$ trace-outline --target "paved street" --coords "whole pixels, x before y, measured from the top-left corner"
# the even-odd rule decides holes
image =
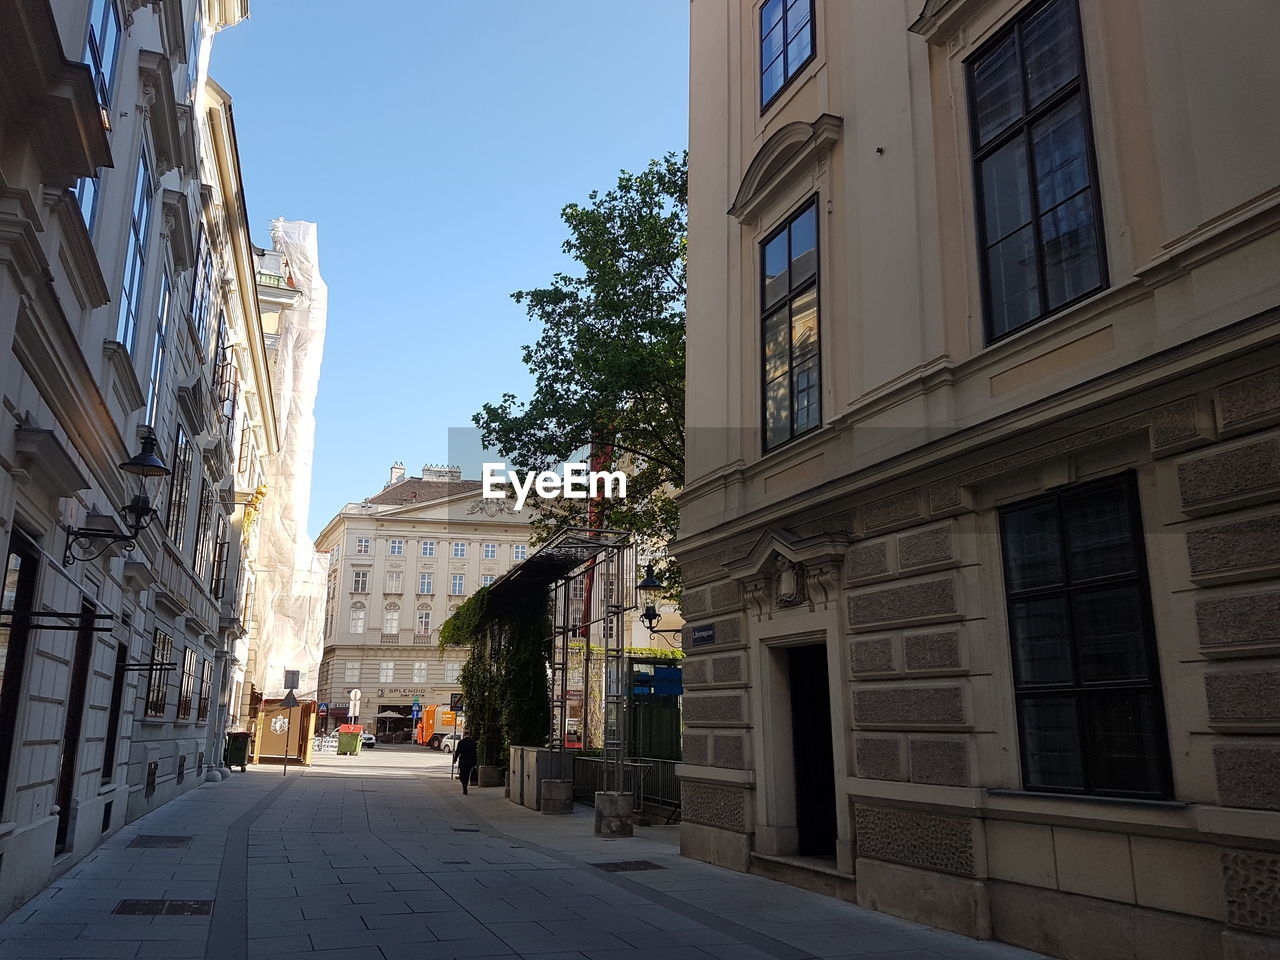
[[[678,857],[674,827],[638,828],[634,838],[604,842],[593,837],[590,808],[561,819],[541,816],[507,802],[496,788],[459,795],[445,755],[385,746],[355,758],[321,757],[311,769],[257,768],[193,791],[124,829],[0,926],[0,958],[26,958],[268,958],[321,957],[345,960],[530,957],[540,960],[800,960],[807,957],[901,960],[1015,960],[1039,955],[935,931],[768,880],[727,871]],[[207,911],[208,904],[172,905],[161,915],[120,915],[121,900],[213,901],[211,915],[173,915],[173,911]],[[609,873],[597,865],[641,859],[659,868]]]

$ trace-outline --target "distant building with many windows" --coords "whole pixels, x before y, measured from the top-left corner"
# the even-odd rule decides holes
[[[439,627],[468,597],[529,556],[529,510],[514,512],[507,501],[483,500],[479,480],[463,480],[458,468],[424,467],[421,477],[405,476],[403,465],[395,465],[385,490],[362,502],[347,504],[316,538],[317,550],[329,553],[324,626],[324,649],[320,669],[319,700],[328,704],[328,728],[347,718],[352,688],[361,690],[360,719],[372,729],[374,714],[390,711],[409,716],[415,695],[424,706],[448,702],[450,694],[461,692],[457,675],[468,651],[439,649]],[[408,731],[409,721],[380,721],[378,731]]]

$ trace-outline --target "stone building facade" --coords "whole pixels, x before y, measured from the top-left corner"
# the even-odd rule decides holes
[[[0,658],[0,915],[9,912],[127,822],[211,777],[221,746],[230,690],[231,647],[240,630],[238,576],[246,545],[240,535],[251,482],[233,452],[246,445],[268,455],[276,444],[275,421],[229,102],[206,77],[212,34],[248,14],[237,0],[128,3],[115,0],[18,0],[0,6],[0,387],[6,427],[0,431],[0,541],[5,545]],[[122,508],[145,494],[157,512],[130,549],[99,534],[127,535]],[[151,439],[170,475],[142,481],[120,468]]]
[[[1258,958],[1280,956],[1280,581],[1280,117],[1255,106],[1280,96],[1280,69],[1268,41],[1280,33],[1280,10],[1269,4],[1080,0],[692,1],[690,165],[688,463],[676,556],[683,570],[686,617],[682,850],[692,857],[828,889],[890,913],[1071,958]]]
[[[386,711],[409,713],[415,695],[423,706],[449,702],[450,694],[462,692],[457,676],[468,651],[439,648],[439,627],[469,596],[529,556],[528,507],[517,513],[503,501],[482,499],[480,481],[463,480],[458,468],[426,466],[419,477],[405,476],[404,465],[396,464],[384,490],[362,502],[347,504],[316,538],[317,549],[329,553],[324,630],[324,650],[320,668],[319,699],[328,704],[330,729],[348,717],[350,689],[361,690],[360,719],[372,728],[374,715]]]

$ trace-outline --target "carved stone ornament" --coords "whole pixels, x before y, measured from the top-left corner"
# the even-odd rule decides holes
[[[517,511],[507,504],[505,500],[487,499],[476,500],[468,509],[467,515],[478,514],[482,513],[492,519],[500,514],[516,515]]]
[[[776,606],[781,608],[797,606],[805,601],[805,577],[803,567],[779,555],[774,562],[774,597]]]

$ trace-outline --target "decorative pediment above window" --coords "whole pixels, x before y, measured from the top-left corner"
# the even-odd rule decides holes
[[[38,488],[57,498],[70,497],[90,486],[89,480],[80,469],[75,459],[67,450],[52,430],[23,426],[17,428],[15,441],[16,463],[11,472],[19,483],[34,482]]]
[[[186,196],[180,192],[166,188],[162,190],[161,198],[164,221],[164,232],[168,235],[175,268],[179,271],[185,271],[193,267],[195,262],[195,235]]]
[[[761,208],[766,204],[799,173],[806,171],[821,158],[828,154],[839,138],[843,122],[841,118],[830,114],[824,114],[812,122],[798,121],[785,125],[766,141],[748,167],[728,213],[741,223],[755,220]]]
[[[141,104],[145,109],[150,124],[155,151],[156,171],[160,175],[177,166],[184,165],[188,158],[184,156],[183,141],[184,126],[178,114],[176,92],[173,84],[171,63],[163,53],[144,49],[139,55],[140,88]]]
[[[919,16],[908,28],[910,32],[922,37],[930,44],[942,44],[951,40],[968,20],[972,10],[986,0],[926,0]]]
[[[210,419],[209,410],[211,402],[208,391],[202,378],[197,374],[190,383],[180,385],[176,391],[178,404],[191,434],[198,434],[206,431]]]
[[[772,617],[775,611],[803,607],[810,611],[828,606],[837,600],[841,567],[850,537],[839,534],[826,534],[802,539],[780,530],[766,530],[744,557],[724,564],[733,579],[740,582],[752,612],[758,617]]]

